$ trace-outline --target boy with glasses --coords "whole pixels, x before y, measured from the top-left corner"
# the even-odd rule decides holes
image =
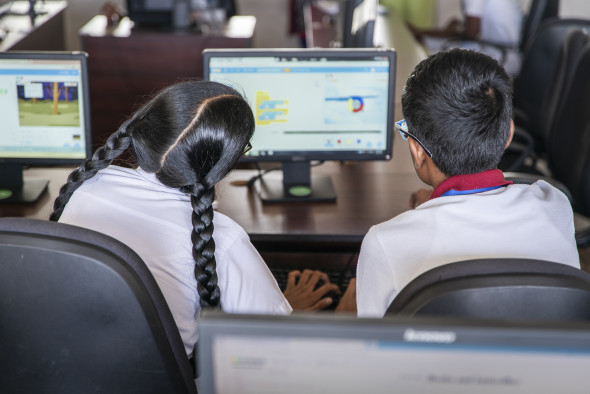
[[[413,209],[371,228],[363,241],[357,268],[357,307],[359,316],[382,317],[399,291],[414,278],[432,268],[455,261],[492,257],[515,257],[547,260],[579,267],[579,258],[574,237],[573,213],[569,202],[564,194],[544,181],[539,181],[531,185],[517,185],[505,180],[502,172],[496,169],[505,148],[510,143],[513,133],[511,79],[497,61],[481,53],[463,49],[453,49],[437,53],[419,64],[407,80],[402,99],[402,109],[406,119],[395,124],[408,145],[417,175],[425,183],[432,186],[433,190],[422,190],[414,194],[411,202]]]

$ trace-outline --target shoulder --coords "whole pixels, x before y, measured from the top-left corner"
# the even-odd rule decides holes
[[[229,217],[219,212],[215,211],[213,218],[214,232],[214,237],[216,245],[216,251],[221,252],[227,252],[230,248],[239,244],[246,243],[250,244],[249,236],[239,224]]]
[[[539,180],[531,184],[514,184],[507,187],[508,194],[515,194],[528,199],[538,199],[544,202],[551,203],[559,203],[568,205],[571,205],[567,196],[563,191],[543,180]]]

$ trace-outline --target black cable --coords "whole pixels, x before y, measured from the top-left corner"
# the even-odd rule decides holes
[[[255,162],[254,164],[258,171],[258,174],[250,178],[246,183],[246,187],[251,187],[257,180],[262,178],[263,176],[269,172],[270,172],[282,169],[282,167],[275,167],[268,169],[264,171],[261,169],[258,162]]]
[[[254,164],[257,170],[258,170],[258,174],[250,178],[246,183],[246,187],[251,187],[257,180],[262,178],[265,175],[270,172],[283,169],[281,168],[283,167],[273,167],[268,169],[264,171],[261,169],[258,162],[254,162]],[[310,167],[313,167],[318,166],[324,163],[324,161],[323,160],[310,165]]]

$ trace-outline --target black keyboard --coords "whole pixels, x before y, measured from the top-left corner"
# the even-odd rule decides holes
[[[350,280],[356,276],[356,267],[339,270],[320,270],[327,274],[331,283],[336,284],[340,289],[340,296],[336,294],[327,294],[335,300],[329,309],[333,309],[338,303],[340,297],[346,290],[349,284]],[[293,268],[275,267],[269,267],[271,271],[276,279],[280,289],[284,291],[287,285],[288,277],[289,273],[294,270]]]

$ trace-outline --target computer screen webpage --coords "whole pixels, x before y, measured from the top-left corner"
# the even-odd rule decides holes
[[[288,316],[240,314],[228,314],[216,311],[204,311],[200,319],[198,357],[200,390],[210,393],[352,393],[442,393],[455,394],[490,393],[552,394],[561,392],[584,393],[588,392],[587,372],[590,367],[590,325],[586,322],[565,322],[483,321],[438,317],[433,318],[389,316],[379,319],[358,318],[352,315],[293,314]]]
[[[394,67],[391,57],[383,56],[352,57],[342,53],[323,54],[319,53],[294,54],[277,52],[229,56],[211,54],[207,65],[208,79],[229,85],[244,93],[253,110],[256,122],[256,129],[252,142],[251,157],[262,159],[283,158],[299,154],[312,159],[329,159],[331,154],[337,160],[343,155],[360,159],[367,158],[389,158],[391,150],[391,112],[393,108],[393,91],[392,86]]]
[[[213,377],[216,394],[229,393],[243,393],[262,394],[266,393],[301,394],[327,393],[421,393],[459,394],[486,393],[584,393],[588,392],[587,373],[590,363],[590,351],[589,347],[577,349],[555,347],[550,345],[524,346],[516,344],[454,344],[443,339],[453,335],[452,330],[437,333],[443,341],[439,343],[409,343],[401,341],[345,338],[327,338],[220,335],[215,338],[213,345]]]
[[[0,159],[38,159],[43,160],[76,159],[82,160],[86,158],[87,130],[87,124],[82,79],[82,61],[75,59],[10,58],[0,57],[0,117],[2,124],[0,135]]]

